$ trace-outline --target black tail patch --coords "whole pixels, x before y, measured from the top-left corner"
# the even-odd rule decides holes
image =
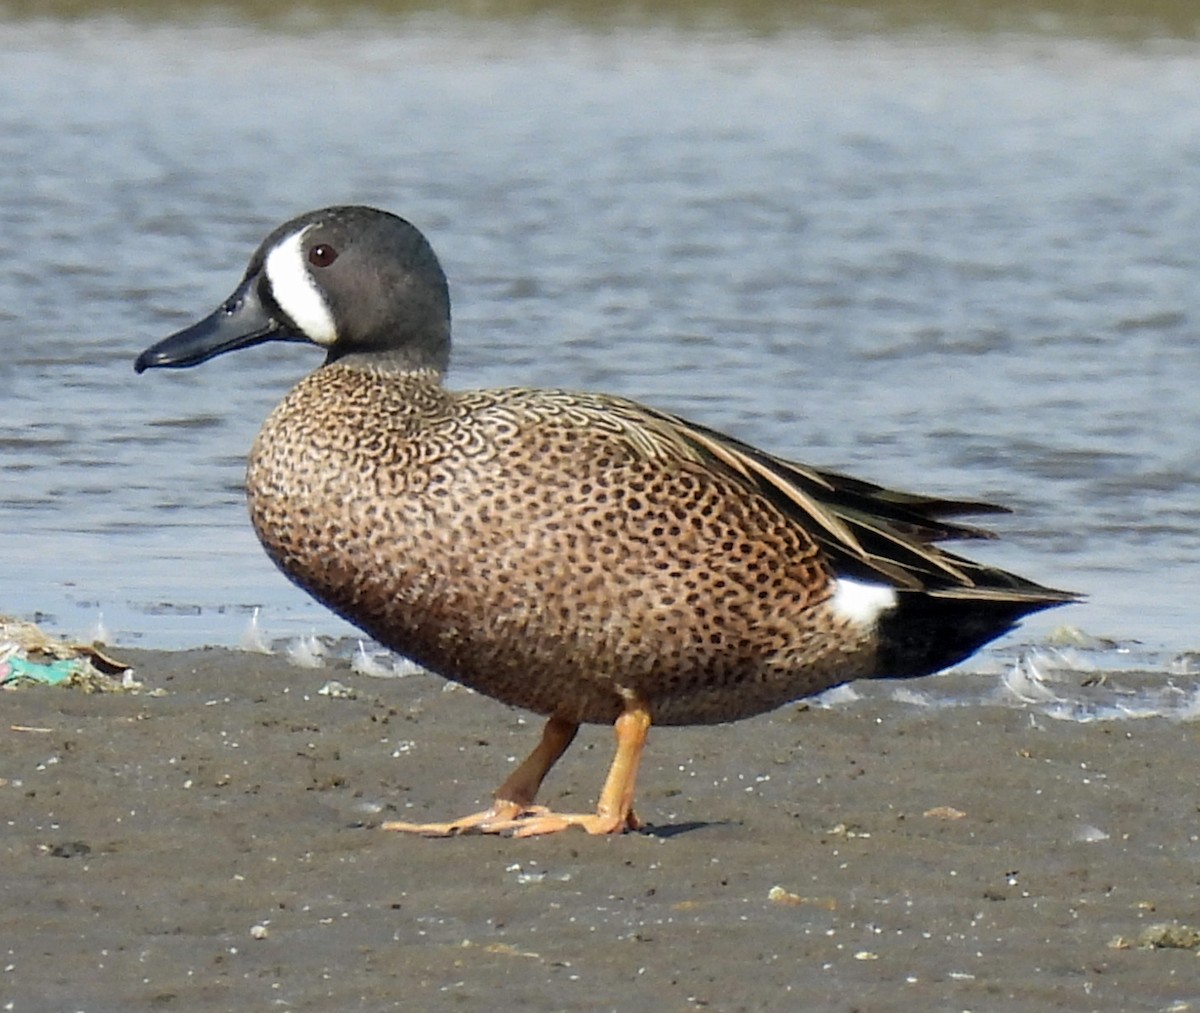
[[[1055,600],[996,600],[981,598],[940,596],[902,590],[898,592],[898,605],[880,617],[878,632],[881,644],[878,678],[913,678],[935,673],[958,663],[986,644],[1010,631],[1023,616],[1063,603]]]

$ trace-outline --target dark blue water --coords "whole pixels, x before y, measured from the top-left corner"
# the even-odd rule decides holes
[[[1024,638],[1038,641],[1063,622],[1120,642],[1159,665],[1200,644],[1200,102],[1200,46],[1136,45],[1017,35],[683,32],[643,27],[592,31],[555,22],[492,24],[425,18],[303,32],[207,24],[146,26],[115,20],[0,22],[0,334],[0,612],[35,617],[55,632],[85,634],[100,614],[117,643],[172,646],[236,642],[254,606],[271,634],[347,632],[272,570],[248,529],[240,493],[242,458],[269,408],[320,356],[302,347],[268,346],[179,373],[133,376],[136,351],[212,307],[233,288],[253,247],[279,220],[337,201],[375,203],[408,216],[429,235],[451,278],[456,330],[454,385],[526,384],[603,389],[640,398],[786,455],[904,488],[1006,502],[1018,511],[976,555],[1045,582],[1088,592],[1089,603],[1031,621]]]

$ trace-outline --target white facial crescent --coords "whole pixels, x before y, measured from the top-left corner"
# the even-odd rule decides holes
[[[337,331],[330,308],[313,279],[305,259],[302,243],[305,234],[314,226],[310,225],[293,234],[275,246],[266,258],[264,268],[273,297],[279,306],[310,340],[327,348],[337,340]]]

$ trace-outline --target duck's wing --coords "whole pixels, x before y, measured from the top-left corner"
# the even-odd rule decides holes
[[[1009,513],[1006,508],[986,503],[926,496],[893,490],[858,479],[779,458],[726,435],[660,411],[630,404],[638,412],[641,434],[635,439],[651,452],[679,454],[735,477],[739,482],[768,498],[811,535],[829,555],[835,570],[849,576],[941,596],[1023,602],[1035,609],[1078,599],[1078,594],[1045,587],[1007,571],[975,562],[940,549],[936,542],[996,537],[983,528],[945,520],[959,515]]]

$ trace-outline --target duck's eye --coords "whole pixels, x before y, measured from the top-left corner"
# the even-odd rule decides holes
[[[327,244],[318,244],[310,249],[308,255],[309,262],[314,266],[322,268],[330,266],[337,259],[338,253],[335,248]]]

